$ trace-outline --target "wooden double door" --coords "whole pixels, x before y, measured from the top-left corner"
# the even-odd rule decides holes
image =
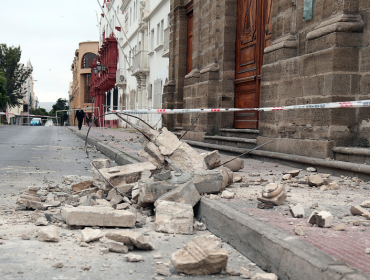
[[[272,0],[238,0],[237,25],[236,55],[235,88],[235,108],[260,108],[261,70],[263,63],[263,57],[264,49],[271,44],[271,40]],[[259,115],[258,111],[235,112],[235,128],[258,128],[258,123]]]

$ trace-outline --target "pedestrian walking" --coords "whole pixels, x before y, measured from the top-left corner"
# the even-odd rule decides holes
[[[82,107],[78,107],[78,111],[77,109],[75,116],[75,120],[77,117],[78,123],[78,129],[81,130],[82,125],[85,115],[84,111],[80,108]]]

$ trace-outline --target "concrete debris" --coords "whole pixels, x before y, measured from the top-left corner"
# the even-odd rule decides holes
[[[85,265],[81,267],[82,270],[87,271],[91,270],[91,265]]]
[[[286,174],[282,176],[282,180],[291,180],[292,179],[292,175],[290,174]]]
[[[83,242],[87,243],[98,240],[104,236],[104,234],[101,230],[97,229],[85,228],[85,229],[81,231],[81,242]]]
[[[119,204],[116,206],[116,210],[125,210],[129,208],[129,204],[127,203],[121,203],[123,204]]]
[[[163,256],[159,253],[157,254],[156,254],[152,257],[155,259],[163,259]]]
[[[233,184],[233,173],[229,168],[225,167],[220,167],[216,169],[221,171],[223,177],[223,181],[222,185],[223,189]]]
[[[360,205],[362,207],[366,208],[370,208],[370,200],[365,200],[367,201],[363,201]]]
[[[346,229],[346,228],[345,224],[341,224],[337,225],[334,229],[334,231],[345,231]]]
[[[143,256],[130,253],[128,254],[125,255],[125,256],[128,262],[140,262],[144,261]]]
[[[50,226],[46,227],[43,227],[38,230],[38,240],[42,242],[58,242],[59,240],[59,231],[57,227],[55,226]]]
[[[309,172],[316,172],[317,171],[316,168],[312,167],[308,167],[306,170]]]
[[[142,163],[131,164],[122,166],[118,166],[119,172],[109,173],[109,168],[104,168],[99,170],[104,177],[115,187],[123,186],[129,184],[136,183],[141,177],[143,171],[146,170],[154,171],[157,168],[152,163],[148,162],[140,162]],[[105,191],[109,191],[112,188],[108,182],[102,178],[100,174],[98,176],[94,175],[93,185]]]
[[[233,181],[234,183],[238,182],[242,182],[243,179],[241,175],[240,174],[234,173],[233,176]]]
[[[131,228],[135,227],[136,219],[136,215],[130,211],[122,210],[114,210],[110,207],[88,206],[80,206],[75,208],[65,207],[62,210],[62,215],[64,219],[68,225],[79,226],[91,226],[114,227],[126,227]]]
[[[74,193],[78,193],[86,189],[88,189],[92,187],[92,185],[93,181],[91,180],[87,180],[89,181],[86,181],[72,185],[71,188]]]
[[[318,187],[324,185],[325,181],[320,175],[316,174],[313,174],[308,177],[308,185],[312,187]]]
[[[370,212],[364,208],[360,206],[351,206],[350,211],[350,213],[353,215],[357,215],[361,216],[365,214],[370,214]]]
[[[108,159],[100,158],[102,159],[93,159],[91,165],[91,169],[94,170],[95,170],[95,169],[93,165],[94,164],[96,168],[97,169],[110,168],[111,166],[111,161]]]
[[[49,223],[45,217],[44,215],[43,217],[41,217],[37,218],[35,222],[34,222],[36,226],[47,226]]]
[[[250,279],[253,280],[278,280],[278,279],[277,275],[276,275],[272,273],[257,273]]]
[[[158,232],[162,232],[180,234],[193,234],[193,219],[194,215],[192,206],[188,204],[183,204],[175,202],[166,201],[162,201],[157,204],[156,210],[155,229]]]
[[[166,181],[151,181],[147,182],[139,181],[139,195],[138,202],[139,204],[148,203],[154,203],[158,198],[167,193],[177,188],[177,185],[174,185]]]
[[[56,269],[61,268],[65,267],[64,266],[64,264],[60,262],[58,263],[57,263],[51,266]]]
[[[206,229],[206,225],[198,221],[195,221],[193,226],[194,230],[201,231],[205,231]]]
[[[177,167],[183,171],[188,171],[203,170],[205,169],[205,165],[203,157],[197,152],[188,144],[184,142],[182,142],[178,149],[172,154],[169,158]]]
[[[324,211],[313,211],[308,220],[308,224],[309,223],[313,225],[317,225],[318,227],[322,227],[327,228],[331,227],[333,222],[333,217],[330,212]]]
[[[227,275],[232,276],[240,276],[240,272],[239,272],[234,269],[230,267],[226,267],[225,272]]]
[[[370,248],[366,248],[365,251],[366,254],[370,254]]]
[[[249,269],[243,268],[245,267],[240,267],[240,268],[239,272],[242,277],[242,279],[250,279],[252,277],[253,273],[253,271]]]
[[[104,245],[110,252],[113,252],[123,254],[127,254],[129,250],[127,246],[122,244],[122,243],[115,242],[113,241],[108,241],[110,242],[105,242]]]
[[[208,153],[204,153],[200,155],[203,156],[206,167],[209,170],[211,170],[221,165],[221,157],[218,150],[214,150],[214,151]]]
[[[294,177],[298,176],[301,170],[299,169],[295,169],[297,170],[292,170],[285,172],[283,172],[284,175],[289,174],[293,177]]]
[[[285,201],[287,197],[285,192],[285,188],[282,184],[278,183],[270,183],[264,187],[261,193],[259,193],[257,199],[262,202],[269,202],[276,206],[281,205]]]
[[[181,249],[173,253],[171,260],[172,263],[175,267],[178,272],[191,275],[206,275],[219,273],[226,268],[228,260],[228,252],[221,248],[221,240],[213,235],[197,236],[185,246],[184,249]]]
[[[37,210],[42,208],[42,206],[40,198],[38,198],[37,193],[37,192],[40,188],[39,187],[31,186],[27,188],[26,192],[19,197],[17,201],[17,204],[24,207],[33,209]]]
[[[140,193],[139,185],[140,184],[136,183],[132,190],[131,194],[132,200],[132,202],[137,203],[138,201],[138,200]]]
[[[109,249],[105,247],[104,248],[100,248],[99,250],[101,254],[107,254],[109,251]]]
[[[297,204],[294,206],[290,206],[290,213],[291,213],[293,217],[298,218],[303,218],[305,216],[305,212],[304,208],[301,204]]]
[[[194,173],[193,182],[199,194],[210,193],[217,193],[222,192],[225,188],[225,187],[229,185],[228,175],[227,171],[222,171],[218,169],[215,170],[207,171],[195,171]],[[224,175],[227,179],[224,180]]]
[[[155,140],[155,143],[158,148],[159,146],[159,149],[162,155],[167,156],[172,155],[177,148],[182,144],[176,135],[169,131],[164,126]]]
[[[160,173],[153,176],[154,179],[158,181],[166,181],[170,179],[172,177],[171,172],[170,170],[165,170]]]
[[[193,182],[191,181],[190,181],[186,183],[167,193],[158,198],[155,203],[155,207],[161,201],[169,201],[192,205],[190,206],[194,207],[196,205],[201,198]]]
[[[297,226],[299,227],[295,227],[294,231],[296,235],[303,236],[305,235],[305,231],[303,227],[301,226]]]
[[[221,195],[222,198],[227,199],[233,199],[235,197],[235,193],[233,192],[227,191],[229,190],[224,190]]]
[[[327,184],[326,187],[331,190],[338,190],[339,188],[339,186],[337,182],[331,182]]]
[[[242,159],[238,158],[236,158],[231,156],[224,159],[223,163],[224,161],[223,167],[225,167],[229,169],[234,172],[238,172],[240,170],[244,168],[244,161]],[[233,161],[230,161],[231,160]],[[231,162],[228,162],[229,161]],[[225,163],[226,162],[228,163]]]
[[[22,240],[30,240],[30,236],[27,234],[22,234],[21,236]]]
[[[108,194],[107,199],[109,202],[110,200],[111,205],[116,204],[118,204],[122,202],[123,201],[123,197],[115,190],[117,189],[111,189]]]
[[[137,232],[129,231],[112,231],[105,234],[105,237],[109,239],[113,240],[117,242],[122,243],[128,246],[134,246],[138,249],[143,250],[154,250],[155,248],[152,240],[149,236],[145,236]]]
[[[160,275],[166,276],[170,276],[171,274],[170,270],[171,262],[170,260],[164,260],[166,261],[158,262],[156,264],[156,273]]]

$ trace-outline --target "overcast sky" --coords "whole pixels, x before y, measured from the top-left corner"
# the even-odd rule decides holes
[[[59,98],[68,98],[69,83],[72,79],[71,65],[74,57],[74,53],[78,46],[79,42],[88,41],[97,41],[99,37],[97,24],[96,11],[100,16],[101,12],[97,0],[65,0],[61,1],[57,0],[13,0],[11,1],[3,1],[0,10],[0,43],[4,43],[10,46],[21,46],[22,54],[21,62],[26,64],[29,58],[33,66],[33,76],[36,81],[34,85],[34,91],[40,102],[54,102]],[[101,4],[104,1],[99,0]]]

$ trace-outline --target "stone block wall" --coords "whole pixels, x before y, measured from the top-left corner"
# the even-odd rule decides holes
[[[368,46],[370,39],[369,17],[370,7],[370,0],[314,0],[313,19],[303,21],[303,10],[304,0],[282,0],[273,2],[273,41],[271,46],[265,49],[264,64],[262,72],[261,107],[359,100],[370,99],[369,83],[370,59],[370,50]],[[262,112],[260,122],[260,135],[258,139],[259,144],[275,138],[274,143],[265,147],[266,150],[322,158],[332,157],[332,146],[369,146],[370,130],[370,108],[355,109],[351,107],[341,109],[309,109],[290,111]]]
[[[164,91],[163,108],[207,108],[234,107],[234,94],[235,62],[236,22],[237,0],[193,0],[193,33],[192,56],[192,71],[186,75],[187,41],[187,19],[186,6],[192,1],[186,0],[171,0],[171,20],[169,82],[165,87]],[[233,127],[233,114],[207,114],[202,114],[194,125],[191,131],[202,131],[217,135],[219,128]],[[164,116],[164,125],[171,129],[179,126],[185,131],[196,118],[198,114],[185,114],[187,115]]]

